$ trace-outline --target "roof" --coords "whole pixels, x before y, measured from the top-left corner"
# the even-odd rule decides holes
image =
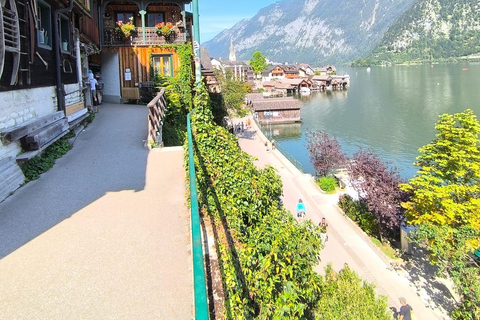
[[[264,99],[263,94],[264,93],[250,93],[246,95],[246,100],[251,101],[257,100],[261,100]]]
[[[268,86],[275,86],[279,83],[275,81],[265,81],[267,82],[263,82],[262,85],[263,87]]]
[[[290,89],[292,88],[290,84],[287,84],[279,83],[275,85],[275,88],[278,89]]]
[[[214,69],[212,65],[208,50],[206,48],[202,48],[201,51],[201,64],[202,74],[205,75],[213,75],[214,73]]]
[[[297,110],[301,109],[301,105],[300,101],[292,98],[268,98],[270,99],[256,100],[253,101],[253,109],[256,111],[265,111],[286,110]]]
[[[293,85],[297,86],[301,84],[303,81],[308,82],[304,79],[300,78],[296,78],[294,79],[282,79],[281,83],[284,84]]]
[[[331,77],[333,76],[327,75],[317,75],[312,78],[315,81],[326,81],[334,79]]]

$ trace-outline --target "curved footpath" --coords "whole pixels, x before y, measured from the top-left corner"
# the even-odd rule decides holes
[[[338,196],[323,194],[313,180],[312,176],[301,172],[285,157],[277,150],[272,150],[269,142],[267,152],[264,143],[268,140],[259,129],[254,121],[252,121],[252,128],[238,134],[240,146],[244,151],[257,158],[256,165],[261,168],[268,164],[276,168],[283,181],[283,205],[292,212],[296,212],[296,204],[300,198],[304,201],[307,211],[306,219],[310,219],[317,225],[324,216],[329,224],[329,239],[320,255],[322,262],[315,268],[319,273],[323,273],[323,269],[328,263],[332,263],[334,270],[340,270],[346,262],[353,269],[364,279],[371,283],[375,284],[378,293],[387,297],[389,306],[399,309],[400,305],[399,297],[405,297],[407,301],[415,311],[417,319],[447,319],[446,314],[444,310],[430,308],[432,297],[417,292],[408,274],[392,270],[388,258],[381,252],[373,248],[373,244],[369,245],[369,239],[359,228],[346,218],[336,205]],[[234,119],[235,124],[241,121],[246,124],[248,118],[253,119],[249,116],[241,119]]]
[[[193,319],[193,285],[189,211],[185,199],[185,177],[182,148],[155,149],[149,152],[144,145],[147,128],[147,108],[143,106],[104,103],[93,122],[77,138],[73,149],[56,162],[55,166],[38,180],[28,183],[0,204],[0,319]]]

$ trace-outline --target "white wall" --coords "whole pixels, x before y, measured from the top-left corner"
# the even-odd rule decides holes
[[[120,83],[119,56],[118,52],[102,52],[101,57],[101,61],[102,81],[104,82],[103,101],[108,102],[116,103],[120,103],[121,94]]]
[[[32,120],[55,112],[57,108],[55,86],[48,87],[0,92],[0,132],[6,129],[17,126]],[[10,156],[15,157],[21,150],[19,142],[8,143],[7,146],[0,142],[0,159]]]

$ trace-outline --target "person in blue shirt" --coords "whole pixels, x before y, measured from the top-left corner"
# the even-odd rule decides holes
[[[304,217],[306,213],[306,210],[305,205],[302,200],[303,199],[299,199],[297,206],[297,217]]]

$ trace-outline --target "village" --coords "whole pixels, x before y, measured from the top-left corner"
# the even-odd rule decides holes
[[[293,64],[286,63],[282,64],[271,63],[260,75],[256,75],[252,67],[244,61],[238,61],[235,52],[233,41],[231,39],[229,57],[228,61],[212,59],[206,49],[202,49],[202,71],[211,92],[220,92],[220,87],[215,77],[214,70],[219,70],[224,73],[230,72],[235,79],[249,83],[255,91],[246,96],[245,103],[251,110],[257,122],[261,124],[271,123],[292,123],[301,122],[301,102],[292,95],[309,95],[314,91],[346,90],[350,85],[350,75],[337,75],[337,70],[335,66],[329,66],[314,68],[305,63]]]

